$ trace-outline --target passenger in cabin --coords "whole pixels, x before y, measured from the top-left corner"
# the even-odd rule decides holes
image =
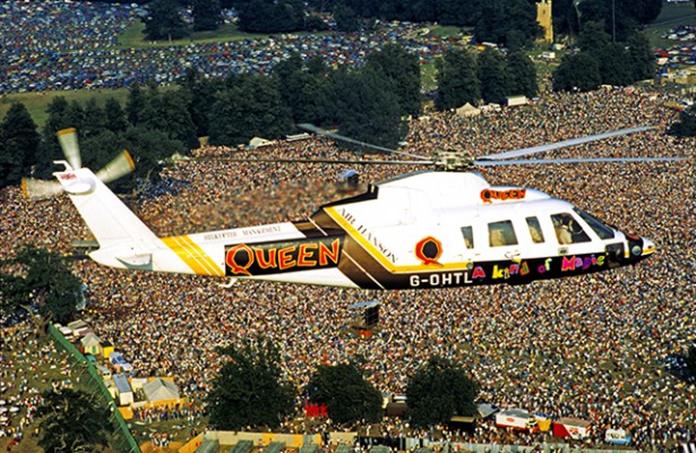
[[[569,213],[562,213],[551,216],[554,227],[559,244],[566,245],[576,243],[589,242],[590,239],[579,224],[574,219]]]
[[[572,243],[572,236],[567,225],[559,224],[554,226],[559,244],[563,245],[567,245]]]

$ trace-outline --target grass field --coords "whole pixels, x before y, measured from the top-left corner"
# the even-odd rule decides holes
[[[671,5],[665,4],[659,17],[651,24],[646,28],[645,32],[650,40],[652,46],[661,48],[670,47],[679,41],[672,41],[662,38],[662,35],[667,32],[673,27],[679,25],[689,25],[696,26],[696,9],[692,3],[687,4]]]
[[[421,82],[422,90],[428,92],[433,90],[437,88],[437,69],[434,61],[426,64],[421,65]]]
[[[8,94],[0,98],[0,118],[3,118],[13,102],[19,102],[23,103],[39,127],[43,126],[47,120],[46,107],[55,97],[62,96],[69,102],[74,100],[83,103],[92,97],[96,96],[98,102],[101,106],[108,97],[112,96],[124,105],[128,92],[127,88],[118,88],[120,89],[76,90],[35,92],[26,93]]]
[[[247,39],[260,39],[267,38],[269,34],[253,33],[247,33],[239,31],[235,25],[225,24],[218,29],[213,31],[206,31],[194,32],[185,38],[171,41],[147,41],[143,36],[144,24],[142,21],[137,21],[127,28],[119,37],[119,47],[124,48],[151,48],[177,46],[187,45],[191,43],[208,43],[237,41]]]

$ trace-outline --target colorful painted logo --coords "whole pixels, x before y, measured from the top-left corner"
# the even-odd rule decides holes
[[[495,190],[491,189],[485,189],[481,191],[480,196],[484,203],[490,203],[494,200],[504,201],[509,200],[517,200],[525,198],[526,193],[526,189],[513,189],[502,191]]]
[[[442,253],[442,245],[440,241],[432,236],[428,236],[417,243],[415,249],[416,257],[425,265],[431,265],[442,266],[438,261]]]
[[[244,276],[261,275],[330,267],[337,267],[342,246],[341,238],[328,237],[309,240],[300,240],[291,242],[256,244],[247,244],[243,243],[225,246],[225,258],[226,276]]]

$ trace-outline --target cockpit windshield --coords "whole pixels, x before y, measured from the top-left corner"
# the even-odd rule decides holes
[[[584,220],[601,239],[611,239],[615,237],[614,230],[610,228],[603,224],[600,220],[593,216],[581,210],[574,206],[574,211]]]

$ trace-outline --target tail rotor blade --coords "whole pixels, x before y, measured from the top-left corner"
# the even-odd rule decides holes
[[[26,198],[33,201],[51,198],[63,192],[63,189],[60,183],[56,181],[48,181],[29,178],[22,178],[21,187],[23,193]]]
[[[76,129],[74,128],[66,128],[68,129],[63,129],[57,132],[57,136],[62,150],[66,159],[73,169],[79,169],[81,166],[81,159],[80,155]]]
[[[107,183],[117,180],[123,176],[132,172],[135,168],[135,164],[133,159],[127,150],[125,150],[119,154],[111,161],[100,170],[98,171],[96,175],[102,182]]]

